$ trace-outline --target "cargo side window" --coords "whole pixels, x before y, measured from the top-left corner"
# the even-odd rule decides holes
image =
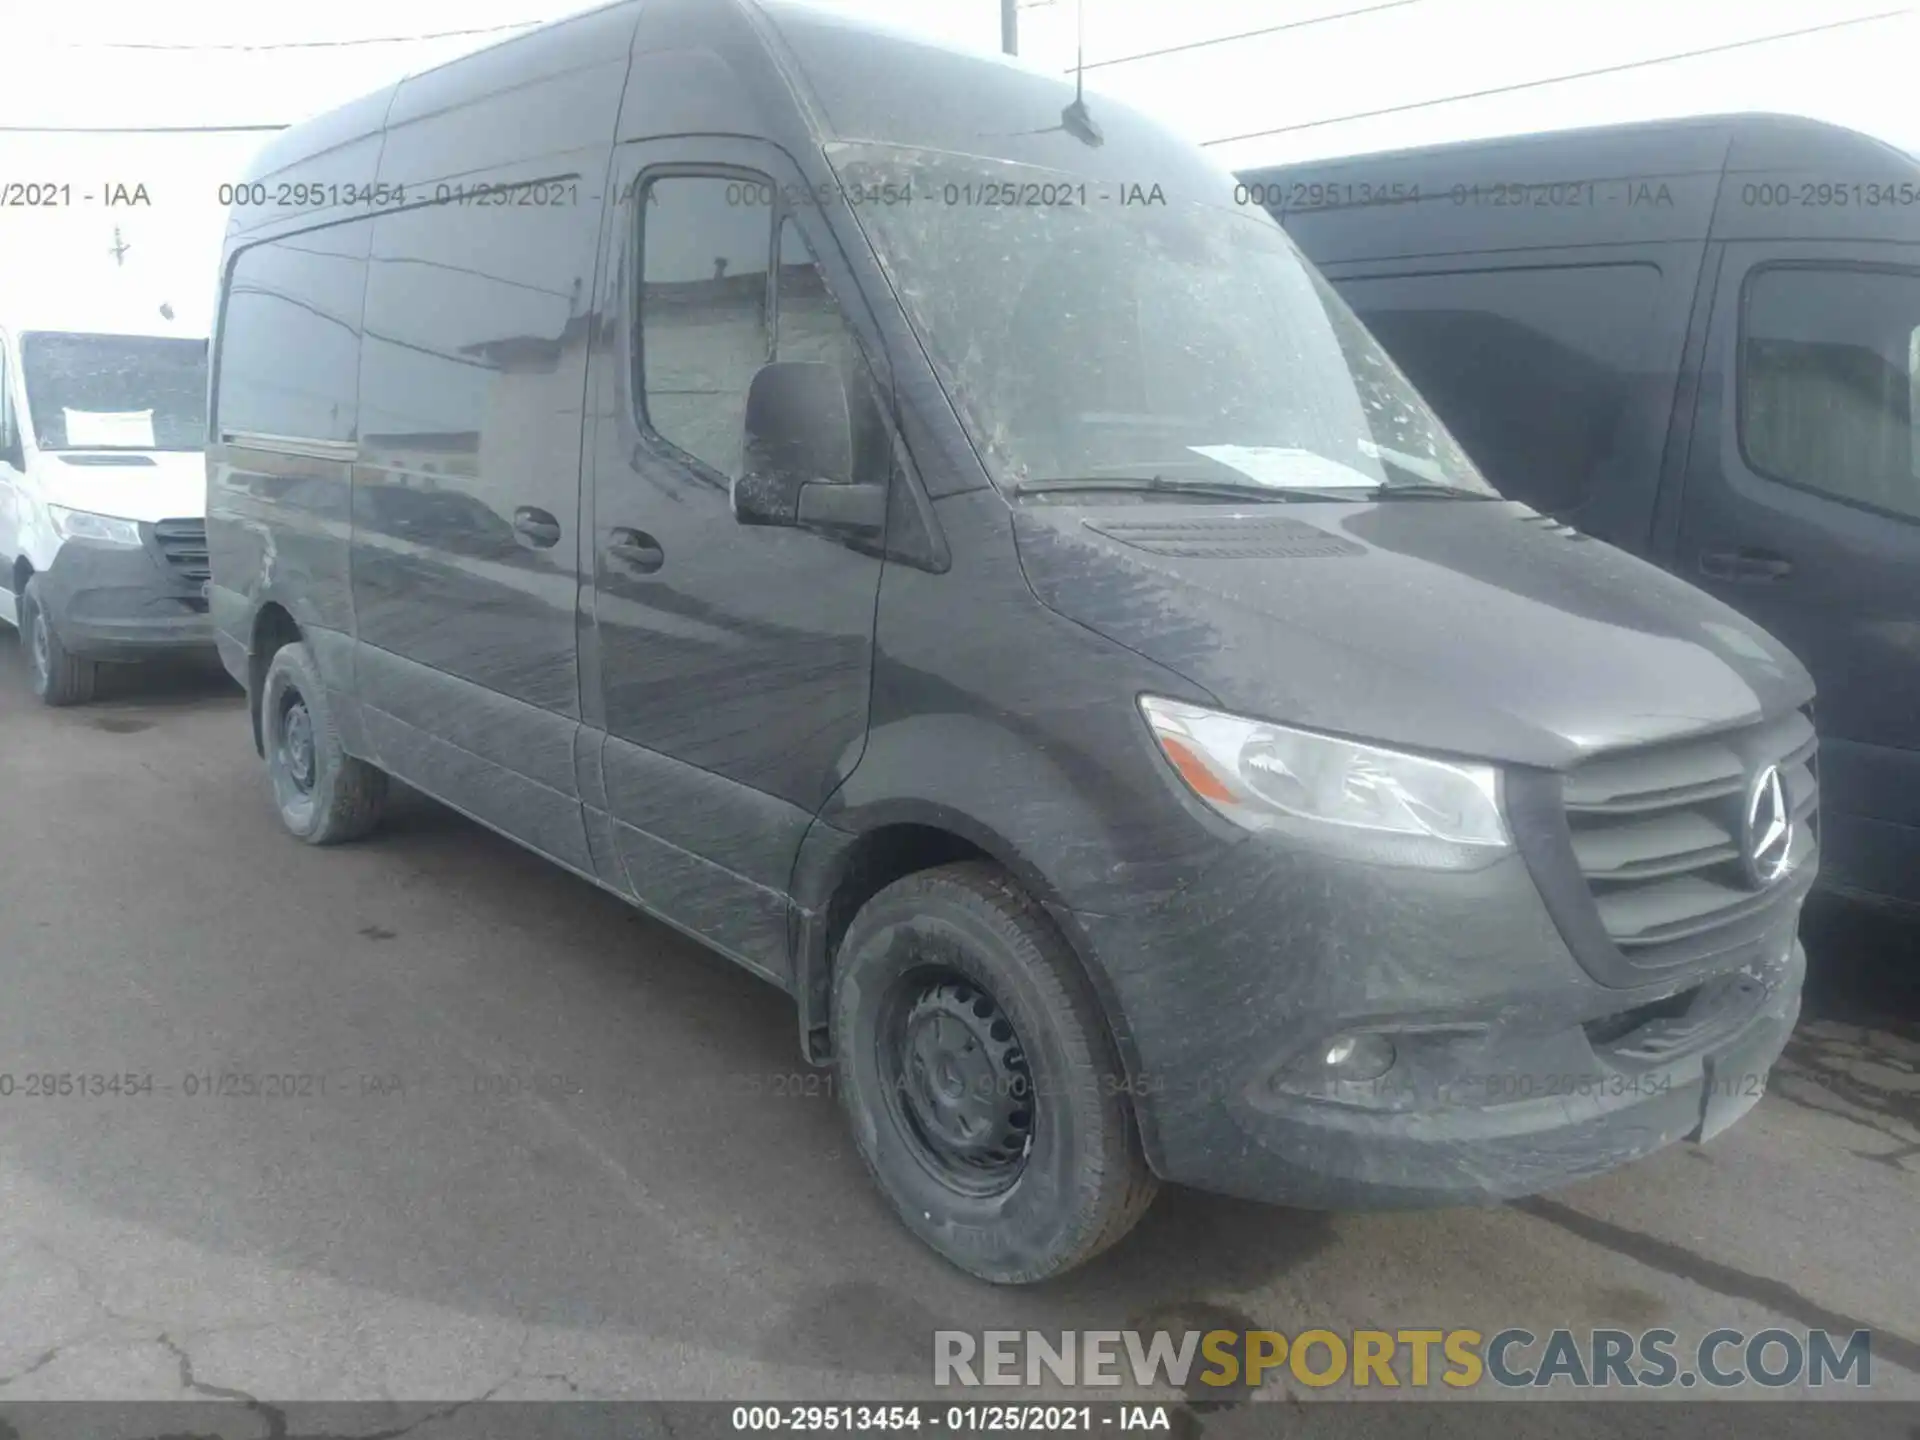
[[[1888,271],[1780,266],[1760,269],[1749,280],[1743,312],[1740,353],[1740,435],[1747,464],[1767,478],[1903,517],[1920,519],[1920,318],[1920,274]]]
[[[1576,510],[1620,467],[1641,463],[1625,425],[1636,389],[1646,370],[1663,276],[1654,265],[1638,263],[1534,268],[1353,279],[1338,282],[1336,287],[1499,492],[1557,515]]]
[[[653,432],[721,477],[735,478],[741,466],[746,395],[755,371],[773,357],[774,331],[769,275],[774,233],[773,186],[736,176],[667,175],[650,182],[642,207],[639,387],[646,422]]]
[[[262,243],[243,251],[235,261],[221,324],[214,413],[219,429],[310,440],[352,441],[357,435],[361,316],[364,302],[371,221],[363,221]]]

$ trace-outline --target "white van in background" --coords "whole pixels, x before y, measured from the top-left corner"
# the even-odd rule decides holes
[[[187,651],[213,652],[204,585],[209,576],[204,525],[207,344],[204,328],[182,326],[164,304],[140,313],[80,314],[71,304],[49,304],[41,315],[16,305],[0,312],[0,614],[20,635],[35,693],[48,705],[82,704],[93,697],[99,665]]]

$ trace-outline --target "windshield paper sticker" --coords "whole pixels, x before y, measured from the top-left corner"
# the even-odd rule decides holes
[[[1264,485],[1279,487],[1337,488],[1363,490],[1379,489],[1380,481],[1348,466],[1309,451],[1287,447],[1226,445],[1188,446],[1191,451],[1237,471]]]
[[[105,447],[143,449],[156,448],[152,409],[130,412],[94,412],[67,408],[63,410],[67,446],[71,448]]]

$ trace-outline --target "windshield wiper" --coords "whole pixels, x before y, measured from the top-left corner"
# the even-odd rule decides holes
[[[1074,477],[1020,482],[1012,487],[1016,494],[1029,494],[1053,491],[1101,491],[1169,493],[1227,500],[1247,500],[1266,503],[1280,503],[1302,500],[1351,500],[1365,497],[1367,491],[1236,484],[1155,475],[1124,477]]]
[[[1399,498],[1433,499],[1490,500],[1502,498],[1496,494],[1469,490],[1462,487],[1432,482],[1421,481],[1385,485],[1369,493],[1369,499]]]

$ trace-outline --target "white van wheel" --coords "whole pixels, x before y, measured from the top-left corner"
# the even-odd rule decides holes
[[[37,577],[30,579],[20,598],[18,632],[27,660],[32,689],[42,702],[54,708],[88,703],[95,698],[98,678],[97,663],[70,655],[60,641],[41,602]]]

